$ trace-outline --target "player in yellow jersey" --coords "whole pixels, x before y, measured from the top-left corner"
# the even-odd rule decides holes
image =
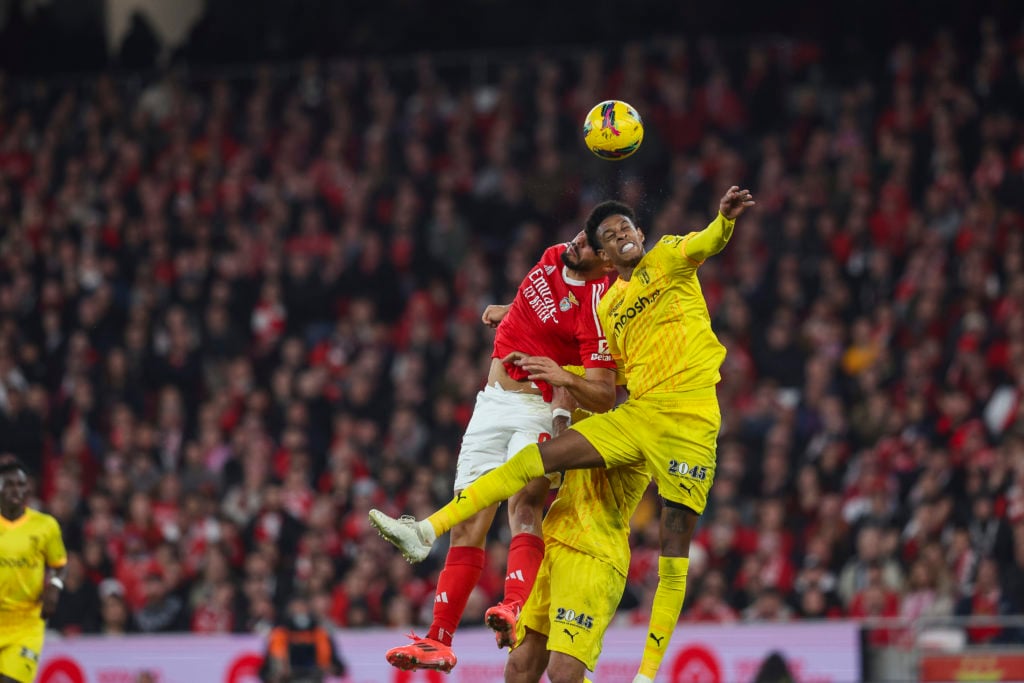
[[[7,458],[0,462],[0,683],[29,683],[34,680],[43,646],[45,621],[55,611],[63,585],[63,576],[67,559],[59,525],[53,517],[27,507],[28,483],[25,468],[16,460]]]
[[[585,681],[586,670],[594,671],[605,633],[613,619],[625,587],[630,558],[628,537],[630,520],[651,479],[642,462],[611,469],[598,468],[566,471],[559,493],[542,521],[546,551],[536,581],[517,622],[517,639],[505,668],[505,683],[538,683],[545,672],[553,683]],[[556,436],[568,428],[568,417],[555,417],[554,432]],[[576,410],[572,415],[574,424],[591,415],[588,411]],[[561,398],[557,390],[552,405],[558,406]]]
[[[664,501],[660,523],[661,548],[659,579],[642,660],[634,683],[650,683],[655,677],[680,613],[685,592],[690,542],[714,477],[717,439],[721,421],[715,389],[725,352],[714,333],[696,273],[703,260],[720,252],[731,238],[736,218],[755,203],[749,191],[732,186],[721,199],[718,216],[703,231],[662,238],[648,253],[631,208],[618,202],[605,202],[594,208],[586,223],[586,234],[599,255],[616,267],[619,277],[597,308],[613,356],[625,371],[630,398],[612,411],[590,418],[544,444],[527,446],[502,466],[481,477],[455,499],[425,520],[393,519],[376,510],[370,512],[371,523],[412,562],[424,559],[437,535],[472,514],[510,496],[529,481],[546,473],[589,467],[614,467],[645,461]],[[518,362],[528,367],[529,357]]]

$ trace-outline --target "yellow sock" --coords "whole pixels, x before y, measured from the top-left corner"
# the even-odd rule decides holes
[[[521,450],[506,463],[482,476],[458,495],[449,503],[426,519],[439,537],[449,531],[452,527],[493,504],[507,499],[524,487],[528,482],[545,474],[539,449],[536,444],[530,444]]]
[[[659,560],[659,580],[652,606],[648,633],[639,672],[653,680],[657,673],[678,620],[684,600],[689,558],[661,556]]]

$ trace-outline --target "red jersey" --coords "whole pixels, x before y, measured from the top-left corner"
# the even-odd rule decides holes
[[[560,365],[581,365],[587,368],[602,368],[615,369],[597,314],[597,303],[608,287],[608,277],[586,281],[570,279],[561,257],[568,245],[560,244],[548,248],[540,260],[525,276],[505,317],[497,329],[492,358],[502,358],[514,351],[551,358]],[[506,370],[510,377],[519,381],[525,380],[528,373],[518,366],[506,364]],[[545,400],[550,402],[553,390],[546,382],[537,382]]]

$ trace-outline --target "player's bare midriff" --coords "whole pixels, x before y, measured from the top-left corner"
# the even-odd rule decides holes
[[[488,386],[493,386],[496,384],[506,391],[510,391],[538,395],[542,394],[541,390],[528,380],[520,381],[511,378],[508,374],[503,363],[497,358],[493,358],[491,364],[487,382]]]

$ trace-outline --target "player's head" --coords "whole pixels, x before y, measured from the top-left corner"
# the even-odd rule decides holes
[[[596,254],[588,239],[585,231],[580,231],[568,244],[567,249],[561,254],[561,259],[566,266],[580,274],[583,279],[592,279],[602,276],[607,269],[605,262]]]
[[[643,257],[643,233],[636,225],[635,213],[632,208],[621,202],[612,200],[603,202],[594,207],[587,219],[585,229],[588,241],[595,252],[616,266],[633,266]]]
[[[15,510],[24,506],[28,495],[28,482],[27,471],[23,463],[13,456],[1,456],[0,461],[0,509],[7,510]]]

